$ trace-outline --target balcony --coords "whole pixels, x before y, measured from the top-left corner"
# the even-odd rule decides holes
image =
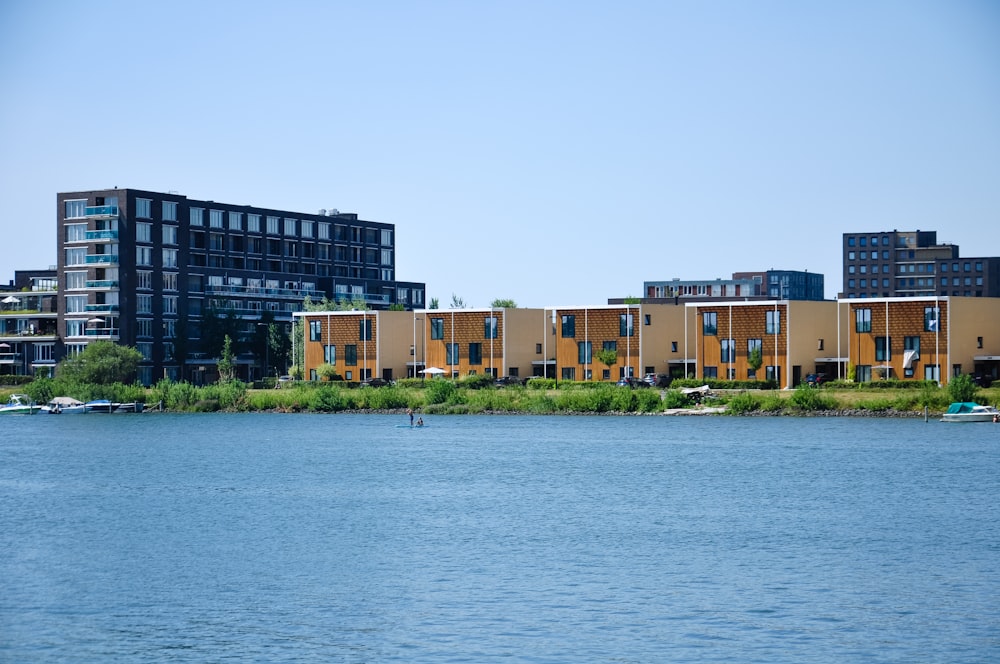
[[[91,328],[85,330],[85,336],[94,339],[99,339],[118,340],[120,332],[119,328]]]
[[[85,305],[85,312],[111,312],[118,311],[120,305],[116,304],[89,304]]]
[[[301,300],[308,296],[312,298],[323,298],[324,292],[308,289],[295,289],[242,286],[213,284],[207,284],[204,292],[211,294],[222,294],[252,296],[258,297],[267,296],[278,298],[297,299]]]
[[[118,206],[112,205],[107,205],[105,206],[89,206],[85,207],[85,216],[89,218],[117,218],[119,214]]]
[[[85,281],[85,288],[102,290],[115,289],[119,288],[119,281],[115,280],[96,280],[92,281]]]
[[[20,363],[21,353],[7,352],[0,352],[0,365],[12,365]]]
[[[386,294],[362,294],[358,295],[347,293],[335,293],[334,300],[336,303],[350,302],[359,297],[365,304],[390,304],[390,296]]]
[[[85,231],[85,239],[89,241],[106,240],[119,240],[119,231],[115,230],[98,230],[94,231]]]
[[[118,255],[112,254],[100,254],[96,255],[86,255],[86,264],[117,265],[119,260]]]

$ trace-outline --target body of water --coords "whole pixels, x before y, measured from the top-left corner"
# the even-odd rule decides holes
[[[11,417],[0,424],[0,662],[84,661],[553,662],[988,662],[1000,660],[1000,426],[885,419],[811,418],[480,416],[427,417],[426,429],[401,428],[405,415],[164,414]]]

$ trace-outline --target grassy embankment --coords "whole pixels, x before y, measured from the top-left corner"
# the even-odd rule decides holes
[[[533,380],[528,387],[495,388],[489,378],[470,376],[459,380],[403,380],[388,388],[352,387],[337,383],[299,383],[279,389],[251,389],[239,382],[198,387],[189,384],[164,381],[149,389],[136,385],[69,385],[57,380],[42,379],[16,388],[0,389],[0,397],[5,401],[10,392],[25,392],[41,404],[56,396],[71,396],[84,401],[101,397],[116,401],[144,401],[148,404],[162,403],[166,410],[194,412],[229,411],[239,412],[260,411],[293,412],[395,411],[411,408],[427,414],[459,414],[496,412],[546,414],[571,413],[659,413],[669,409],[696,409],[701,408],[678,389],[632,389],[605,383],[582,383]],[[796,415],[822,413],[922,414],[925,406],[932,415],[943,412],[951,401],[948,391],[930,384],[909,385],[869,384],[840,384],[818,388],[801,387],[795,390],[755,389],[714,389],[715,397],[704,402],[706,406],[725,407],[731,415],[774,414]],[[1000,399],[1000,388],[979,389],[976,400],[995,405]]]

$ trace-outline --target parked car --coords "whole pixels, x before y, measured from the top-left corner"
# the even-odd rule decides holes
[[[655,387],[669,387],[671,380],[670,376],[668,374],[660,373],[661,374],[653,373],[646,373],[642,380],[649,385]]]
[[[806,384],[811,387],[818,387],[829,381],[827,374],[823,373],[813,373],[807,375],[805,379]]]
[[[646,388],[650,387],[650,384],[636,377],[623,377],[615,384],[622,387],[639,388]]]
[[[290,375],[282,375],[277,380],[276,387],[280,388],[286,385],[291,385],[294,381],[294,377]]]
[[[495,385],[499,387],[512,386],[518,386],[523,384],[522,380],[516,376],[505,376],[499,378],[495,380]]]

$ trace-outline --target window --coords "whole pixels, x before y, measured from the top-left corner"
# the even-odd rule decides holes
[[[240,212],[230,211],[228,214],[228,226],[230,230],[242,231],[242,213]]]
[[[780,384],[780,366],[769,365],[765,367],[765,380],[774,382]]]
[[[924,365],[924,379],[931,381],[940,381],[940,369],[939,365],[929,365]]]
[[[457,364],[459,361],[459,344],[455,343],[446,343],[446,363],[450,365]]]
[[[563,367],[561,370],[561,374],[562,380],[566,380],[571,381],[575,380],[575,367]]]
[[[776,310],[770,310],[766,312],[766,318],[765,333],[770,334],[780,334],[781,330],[780,319],[780,311]]]
[[[177,222],[177,203],[169,201],[162,201],[162,214],[161,216],[163,221],[170,221]]]
[[[163,268],[178,268],[178,249],[162,249]]]
[[[136,271],[136,278],[137,288],[151,290],[152,288],[152,271]]]
[[[162,243],[168,245],[177,245],[177,226],[164,225],[162,228]]]
[[[177,314],[178,308],[177,309],[178,300],[178,296],[165,296],[162,298],[163,306],[163,314]]]
[[[875,361],[886,362],[891,361],[891,337],[888,338],[884,336],[875,336]]]
[[[136,217],[143,218],[152,218],[151,209],[151,205],[152,201],[149,199],[136,198]]]
[[[301,225],[301,238],[314,238],[314,232],[315,222],[308,220],[302,220]]]
[[[472,365],[482,365],[482,343],[469,343],[469,363]]]
[[[345,345],[345,364],[348,366],[357,366],[357,345]]]
[[[444,338],[444,318],[431,318],[431,340],[440,340]]]
[[[137,319],[137,336],[145,338],[148,337],[152,337],[152,319]]]
[[[703,312],[703,335],[717,335],[717,312]]]
[[[856,254],[854,251],[850,251],[849,253],[848,251],[848,260],[852,260],[852,261],[856,259]]]
[[[284,235],[289,236],[296,236],[296,224],[297,220],[293,218],[284,218]]]
[[[330,240],[330,224],[325,222],[319,222],[317,226],[318,235],[318,239]]]
[[[65,250],[66,261],[66,265],[82,265],[86,264],[87,249],[84,246],[79,248],[69,248]]]
[[[869,365],[857,365],[855,369],[855,380],[858,382],[871,382],[872,374],[872,367]]]
[[[266,224],[268,234],[276,235],[279,234],[279,225],[280,221],[278,217],[274,216],[268,216]]]
[[[634,315],[630,313],[619,314],[619,336],[629,337],[634,336]]]
[[[178,290],[178,273],[174,272],[163,272],[163,289],[174,291]]]
[[[331,365],[336,364],[336,346],[332,344],[324,345],[324,362]]]
[[[67,290],[85,288],[86,286],[86,280],[87,272],[83,271],[76,272],[65,272],[66,279],[65,280]]]
[[[204,210],[201,208],[190,208],[189,215],[189,222],[191,226],[204,226],[204,219],[203,214]]]
[[[88,298],[86,295],[73,295],[69,296],[66,296],[65,300],[67,313],[81,313],[85,311]]]
[[[716,379],[718,375],[717,368],[716,366],[705,366],[703,369],[703,378],[708,379]]]
[[[849,237],[847,241],[848,245],[852,247],[855,246],[856,242],[854,237]]]
[[[380,252],[380,264],[384,266],[392,266],[392,249],[382,249]]]
[[[260,232],[260,222],[261,216],[258,214],[247,214],[247,232]]]
[[[562,338],[575,338],[575,315],[561,315],[561,334]]]
[[[721,362],[728,363],[735,362],[736,358],[734,339],[724,339],[720,340],[721,352]]]
[[[152,226],[150,223],[138,222],[135,225],[136,241],[138,242],[151,243],[151,232]]]
[[[602,350],[606,351],[610,350],[611,351],[617,351],[617,341],[604,341],[602,344]]]
[[[64,214],[65,218],[82,218],[86,216],[86,200],[72,200],[64,202],[65,210]]]
[[[310,341],[317,341],[317,342],[322,340],[322,322],[318,320],[309,320]]]
[[[223,211],[219,210],[210,210],[210,227],[215,228],[220,228],[220,229],[224,227],[223,220]]]
[[[676,353],[678,352],[678,342],[676,341],[671,341],[671,352]]]
[[[152,266],[152,247],[140,247],[136,247],[136,264],[143,266]]]
[[[87,224],[68,224],[65,228],[66,242],[86,241]]]
[[[359,323],[359,340],[364,341],[370,341],[372,338],[372,320],[368,318],[363,318]]]
[[[163,334],[164,338],[172,338],[176,337],[176,331],[177,321],[172,319],[163,320]],[[173,358],[172,349],[169,353],[170,360]],[[170,344],[171,348],[174,345]]]
[[[936,307],[925,307],[924,314],[924,331],[937,331],[938,327],[939,309]]]
[[[592,342],[588,341],[581,342],[578,342],[578,364],[589,364],[593,362],[592,353]]]
[[[152,296],[147,294],[138,294],[136,297],[136,309],[137,313],[141,313],[152,314]]]
[[[498,319],[494,316],[489,316],[484,318],[484,338],[489,339],[494,339],[498,338]]]
[[[644,317],[644,325],[646,326],[650,326],[651,324],[651,315],[649,314],[645,314]]]
[[[856,332],[871,332],[871,309],[863,308],[859,308],[855,310],[856,326]]]

